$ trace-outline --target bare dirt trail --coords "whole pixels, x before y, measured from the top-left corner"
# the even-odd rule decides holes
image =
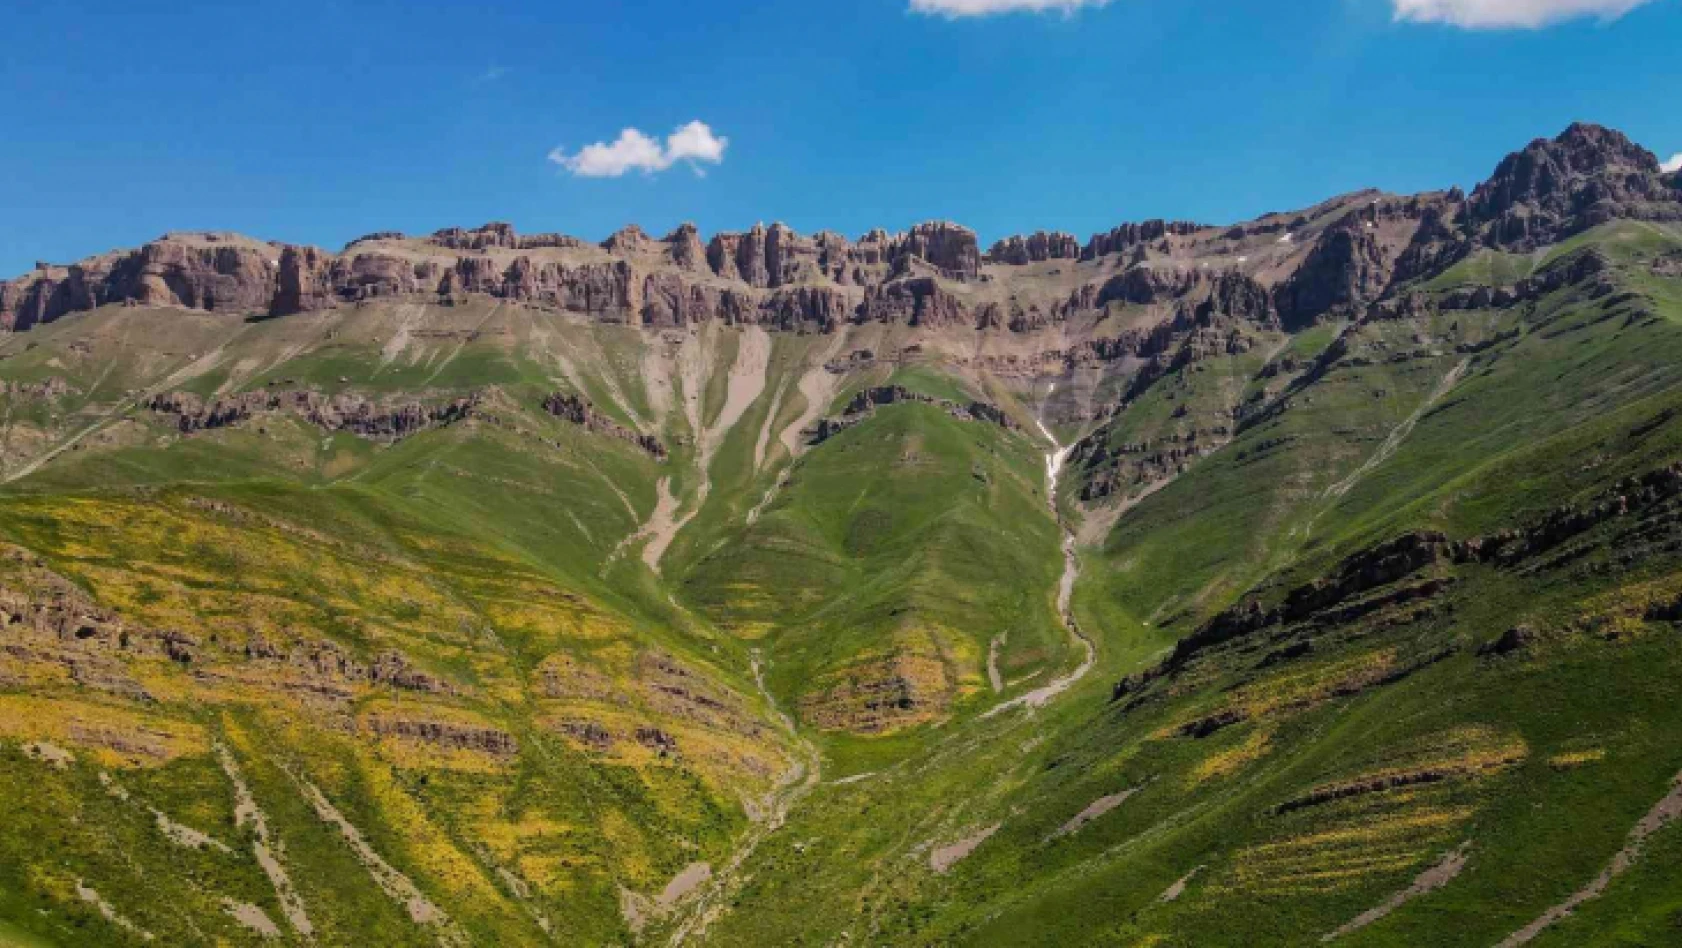
[[[1441,861],[1421,873],[1408,888],[1398,893],[1382,904],[1363,913],[1351,921],[1320,938],[1323,943],[1329,942],[1379,921],[1412,900],[1442,888],[1459,876],[1466,864],[1471,843],[1467,841],[1444,855]]]
[[[213,746],[219,762],[235,791],[235,825],[240,828],[251,826],[254,832],[253,851],[257,862],[269,880],[285,917],[294,930],[306,941],[313,941],[314,929],[301,898],[282,862],[283,850],[270,833],[265,813],[260,809],[230,751],[219,742]]]
[[[1027,693],[993,707],[982,716],[987,719],[1008,710],[1021,707],[1041,708],[1055,697],[1067,691],[1087,675],[1095,665],[1097,656],[1094,644],[1080,629],[1072,613],[1072,594],[1080,572],[1076,534],[1063,518],[1058,507],[1058,479],[1074,445],[1062,445],[1041,419],[1036,419],[1036,424],[1054,449],[1045,456],[1048,482],[1048,504],[1062,531],[1062,551],[1064,567],[1058,583],[1057,608],[1061,621],[1075,643],[1085,651],[1081,664],[1071,672]],[[990,661],[990,677],[996,670]]]
[[[805,365],[795,385],[805,401],[801,414],[775,437],[787,454],[787,463],[746,517],[747,525],[753,525],[787,485],[793,472],[792,463],[804,450],[800,434],[815,422],[828,407],[840,385],[841,376],[831,373],[826,366],[841,346],[843,332],[838,334],[819,355],[819,363]],[[789,376],[785,375],[774,393],[773,401],[766,414],[755,448],[754,474],[758,473],[769,459],[774,425],[783,405],[789,385]]]
[[[937,874],[944,874],[972,853],[1002,828],[1003,823],[996,823],[980,829],[968,836],[948,845],[931,849],[929,856],[929,867]]]
[[[784,376],[774,393],[773,398],[762,424],[755,446],[753,473],[757,474],[764,466],[768,447],[772,437],[772,429],[776,418],[781,408],[788,385],[788,377]]]
[[[560,349],[550,345],[556,334],[547,328],[533,333],[533,344],[549,359],[575,394],[588,398],[591,390],[585,383],[579,364],[590,371],[611,403],[621,411],[634,429],[643,434],[658,434],[660,421],[651,422],[638,412],[620,384],[612,360],[594,334],[588,331],[564,337]],[[639,375],[649,381],[646,387],[650,410],[663,419],[662,412],[669,408],[669,369],[658,355],[645,354],[638,363]]]
[[[678,528],[677,515],[681,503],[671,490],[672,477],[666,476],[658,480],[656,504],[647,521],[621,542],[607,562],[615,561],[625,548],[643,540],[652,541],[643,549],[642,556],[645,563],[658,574],[659,559],[676,534]]]
[[[422,388],[432,384],[438,377],[465,349],[471,340],[477,336],[502,310],[503,304],[499,301],[474,327],[470,334],[452,348],[448,354],[433,370],[422,384]]]
[[[1535,920],[1500,943],[1499,948],[1516,948],[1533,940],[1546,929],[1567,917],[1584,904],[1602,895],[1615,879],[1627,871],[1635,864],[1648,837],[1682,816],[1682,774],[1677,774],[1670,790],[1630,831],[1625,846],[1615,854],[1610,862],[1598,876],[1561,903],[1550,908]]]
[[[1372,471],[1389,459],[1412,432],[1424,415],[1433,407],[1456,385],[1470,364],[1470,358],[1461,361],[1449,370],[1434,389],[1413,412],[1392,430],[1378,450],[1351,474],[1328,489],[1325,495],[1329,500],[1343,497]]]
[[[425,307],[421,305],[407,304],[398,307],[396,313],[397,325],[391,337],[382,345],[379,364],[371,377],[376,378],[395,362],[395,360],[407,351],[413,341],[413,330],[425,317]]]
[[[1047,840],[1049,841],[1076,833],[1088,824],[1111,812],[1140,791],[1143,787],[1137,787],[1101,797],[1094,801],[1056,830]]]
[[[148,942],[153,941],[155,936],[141,928],[121,913],[99,893],[81,879],[77,879],[75,885],[77,896],[84,902],[94,906],[107,921]]]
[[[766,491],[759,501],[749,512],[746,517],[746,523],[751,526],[756,523],[759,518],[789,481],[792,471],[792,467],[785,467],[778,475],[774,482]]]
[[[406,910],[413,924],[432,928],[442,948],[456,948],[468,944],[468,940],[451,919],[417,887],[409,877],[393,867],[378,853],[360,830],[348,821],[321,791],[311,782],[295,774],[290,774],[306,801],[311,805],[323,823],[336,829],[376,886],[389,898]]]
[[[648,346],[645,350],[641,362],[641,375],[643,380],[653,428],[657,431],[663,429],[673,407],[672,366],[666,343]]]
[[[1184,876],[1177,880],[1166,889],[1157,900],[1162,903],[1171,903],[1177,901],[1185,892],[1191,882],[1205,867],[1200,865],[1194,868]]]

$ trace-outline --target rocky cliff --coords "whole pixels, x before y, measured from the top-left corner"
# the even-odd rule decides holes
[[[1613,129],[1577,123],[1553,140],[1539,139],[1503,160],[1492,177],[1473,192],[1467,206],[1468,234],[1494,246],[1512,250],[1530,250],[1615,218],[1682,220],[1682,190],[1674,177],[1667,179],[1656,156]]]
[[[107,304],[172,305],[210,311],[288,316],[376,298],[415,297],[445,302],[483,294],[576,313],[596,321],[674,328],[709,321],[826,333],[847,322],[885,322],[1025,333],[1081,319],[1095,325],[1117,307],[1163,307],[1156,321],[1225,293],[1218,305],[1296,326],[1358,312],[1390,288],[1484,247],[1526,251],[1612,218],[1682,219],[1682,179],[1661,173],[1656,157],[1615,130],[1576,124],[1554,140],[1539,140],[1500,162],[1493,176],[1468,197],[1456,190],[1406,198],[1363,191],[1304,210],[1223,228],[1160,220],[1120,225],[1081,244],[1070,233],[1042,232],[999,240],[983,255],[973,230],[935,221],[895,234],[875,229],[853,242],[833,231],[804,236],[779,223],[704,239],[691,224],[656,240],[632,225],[597,244],[555,233],[520,235],[507,223],[447,228],[421,238],[383,231],[355,240],[339,253],[215,233],[169,234],[134,251],[115,251],[66,266],[39,264],[33,273],[0,284],[0,328],[22,329]]]

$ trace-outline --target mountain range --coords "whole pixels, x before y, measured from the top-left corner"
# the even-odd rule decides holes
[[[599,243],[497,223],[421,236],[374,232],[335,252],[224,233],[183,233],[0,281],[0,921],[0,944],[1433,945],[1658,945],[1682,940],[1682,748],[1682,355],[1682,176],[1616,130],[1580,123],[1507,156],[1472,192],[1356,193],[1234,225],[1148,220],[1089,237],[1040,232],[981,245],[973,231],[945,221],[853,238],[773,226],[704,237],[688,224],[659,239],[630,226]]]

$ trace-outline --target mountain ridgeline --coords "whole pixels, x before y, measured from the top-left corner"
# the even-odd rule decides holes
[[[1582,123],[1506,157],[1472,192],[1356,193],[1229,227],[1150,220],[1089,237],[1042,232],[982,245],[958,224],[805,237],[780,224],[704,238],[688,224],[657,240],[630,226],[599,244],[497,224],[418,235],[371,233],[336,253],[222,233],[180,233],[0,283],[0,937],[0,944],[1427,945],[1670,944],[1682,938],[1674,881],[1682,871],[1682,650],[1682,177],[1619,132]]]

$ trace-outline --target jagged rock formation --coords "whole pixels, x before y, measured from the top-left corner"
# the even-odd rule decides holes
[[[987,262],[1000,264],[1021,265],[1049,260],[1078,259],[1083,249],[1074,235],[1064,232],[1048,232],[1040,231],[1028,236],[1013,236],[996,242],[989,250],[986,257]]]
[[[294,415],[327,431],[343,431],[374,440],[395,441],[432,428],[450,424],[468,417],[480,401],[477,396],[456,398],[430,405],[408,399],[383,405],[362,396],[346,393],[328,395],[312,390],[281,391],[270,389],[223,396],[208,400],[191,392],[178,391],[154,396],[145,406],[152,411],[173,417],[182,434],[235,426],[262,414],[283,413]]]
[[[425,743],[446,750],[476,751],[500,758],[513,758],[518,752],[518,742],[513,736],[499,729],[434,720],[372,714],[359,725],[375,736]]]
[[[1150,220],[1144,222],[1123,224],[1104,234],[1095,235],[1081,252],[1081,260],[1092,260],[1105,256],[1131,250],[1146,243],[1160,241],[1171,236],[1186,237],[1207,229],[1206,225],[1183,221]]]
[[[66,267],[38,264],[35,272],[13,281],[0,282],[0,328],[20,329],[55,320],[66,313],[116,303],[181,306],[219,312],[245,312],[266,309],[277,294],[280,247],[236,235],[207,233],[201,234],[170,234],[135,251],[111,253],[89,258]]]
[[[41,264],[32,274],[0,284],[0,328],[20,329],[110,303],[176,305],[212,311],[292,315],[378,298],[415,297],[452,301],[483,294],[573,312],[595,320],[665,328],[710,321],[829,333],[846,322],[888,321],[928,327],[961,326],[1025,334],[1083,317],[1095,322],[1112,306],[1161,304],[1193,297],[1224,274],[1238,274],[1266,289],[1270,307],[1288,327],[1358,312],[1398,283],[1438,269],[1482,246],[1525,251],[1615,217],[1682,220],[1682,176],[1662,175],[1655,157],[1615,131],[1576,124],[1554,140],[1540,140],[1506,159],[1469,198],[1457,190],[1402,198],[1364,191],[1305,210],[1223,228],[1160,220],[1123,224],[1080,245],[1070,233],[1042,232],[999,240],[983,255],[972,230],[936,221],[896,234],[875,230],[852,242],[830,231],[804,237],[781,223],[703,238],[687,223],[660,240],[628,226],[597,245],[560,234],[519,235],[508,223],[445,229],[420,239],[383,231],[353,241],[339,254],[221,234],[170,234],[133,252],[113,252],[64,267]],[[1022,269],[1048,260],[1068,262],[1047,272]]]
[[[74,394],[81,394],[80,390],[73,386],[61,376],[53,376],[38,382],[8,381],[0,382],[0,395],[27,401],[48,401]]]
[[[668,450],[655,436],[640,433],[619,424],[603,414],[588,400],[580,396],[558,392],[545,397],[543,407],[549,414],[568,422],[633,444],[660,460],[666,460]]]
[[[1616,218],[1682,220],[1682,191],[1674,177],[1668,180],[1661,170],[1657,157],[1615,130],[1578,122],[1553,140],[1539,139],[1501,162],[1491,179],[1475,189],[1467,204],[1467,230],[1488,245],[1516,251],[1527,251]]]
[[[912,391],[900,385],[871,387],[857,393],[844,408],[840,417],[820,419],[810,435],[810,443],[818,444],[867,419],[877,407],[908,402],[934,405],[943,408],[954,418],[965,421],[982,421],[1012,430],[1017,430],[1020,426],[1001,409],[988,403],[977,401],[962,404]]]

